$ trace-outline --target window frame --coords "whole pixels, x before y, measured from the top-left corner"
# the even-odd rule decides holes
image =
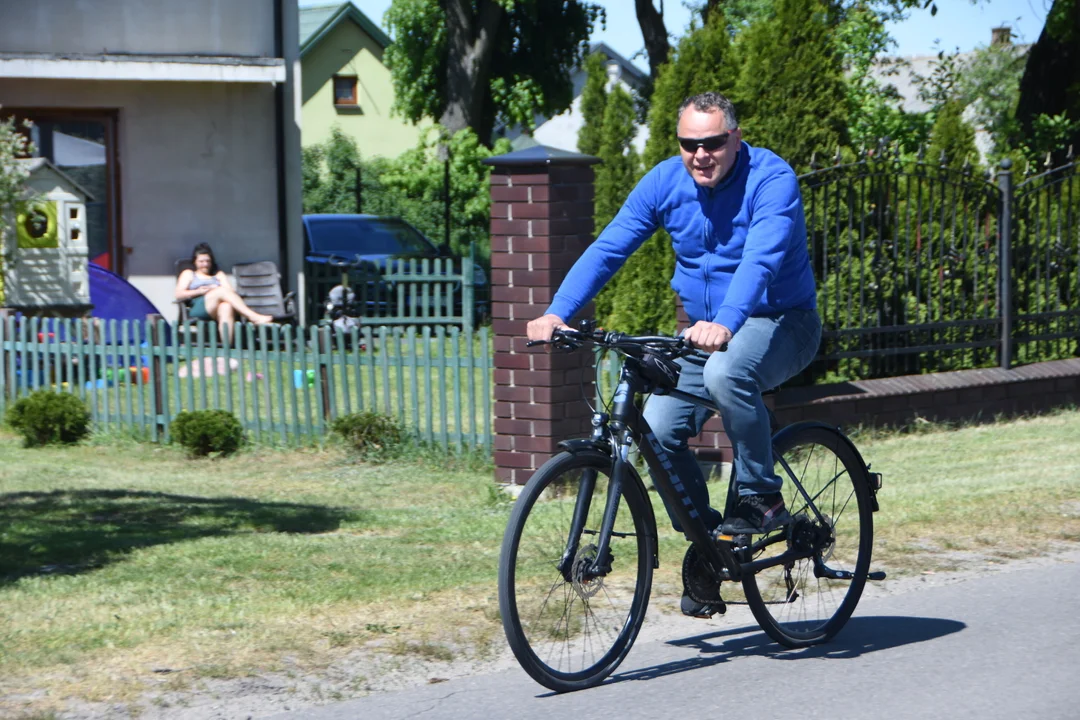
[[[334,106],[341,108],[351,108],[358,107],[358,78],[356,75],[344,74],[335,74],[332,79],[332,97]],[[338,91],[338,85],[339,81],[349,81],[351,84],[351,97],[348,102],[339,100]]]

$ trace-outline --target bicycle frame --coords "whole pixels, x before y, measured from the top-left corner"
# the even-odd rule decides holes
[[[715,543],[701,518],[704,509],[697,506],[674,471],[669,459],[633,400],[638,394],[648,391],[651,385],[642,372],[639,360],[626,355],[615,394],[610,420],[605,424],[602,419],[597,429],[602,438],[604,431],[611,436],[613,465],[595,559],[589,573],[599,576],[606,572],[611,538],[622,488],[630,467],[629,452],[635,443],[652,473],[654,483],[677,518],[684,532],[701,551],[719,579],[739,581],[745,573],[753,574],[763,569],[810,557],[814,554],[815,550],[799,551],[789,549],[776,556],[755,561],[741,562],[736,554],[749,558],[764,547],[786,539],[785,535],[773,535],[747,547],[734,548],[732,542]],[[580,492],[565,557],[573,558],[588,509],[589,493]],[[825,520],[787,463],[780,457],[780,464],[820,523]],[[678,390],[670,390],[668,394],[717,413],[719,409],[709,400]],[[583,483],[596,479],[586,477]]]

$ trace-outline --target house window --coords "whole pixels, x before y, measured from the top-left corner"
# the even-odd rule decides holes
[[[334,86],[334,104],[337,106],[357,106],[357,80],[356,76],[334,76],[333,82]]]

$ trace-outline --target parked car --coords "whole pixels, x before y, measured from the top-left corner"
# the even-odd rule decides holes
[[[393,260],[450,258],[448,249],[435,243],[402,218],[357,214],[309,214],[303,216],[306,267],[309,289],[309,307],[314,309],[324,304],[331,288],[339,283],[346,272],[366,318],[407,315],[421,299],[404,298],[404,307],[398,307],[400,301],[395,282],[384,277]],[[487,315],[490,295],[487,274],[477,262],[473,270],[474,302],[473,316],[476,323]],[[453,315],[461,317],[462,292],[460,282],[453,285]],[[437,302],[436,288],[431,288],[427,297],[428,304]],[[408,273],[408,264],[398,269]]]

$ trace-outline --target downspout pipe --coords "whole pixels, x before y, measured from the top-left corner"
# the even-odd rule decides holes
[[[287,192],[286,181],[285,132],[286,114],[286,104],[285,83],[277,83],[274,88],[275,96],[275,151],[277,171],[277,207],[279,236],[278,240],[279,270],[283,278],[288,278],[290,287],[292,275],[289,265]],[[284,0],[274,0],[274,47],[275,57],[285,60],[284,28],[283,15]],[[286,66],[286,77],[290,69]]]

